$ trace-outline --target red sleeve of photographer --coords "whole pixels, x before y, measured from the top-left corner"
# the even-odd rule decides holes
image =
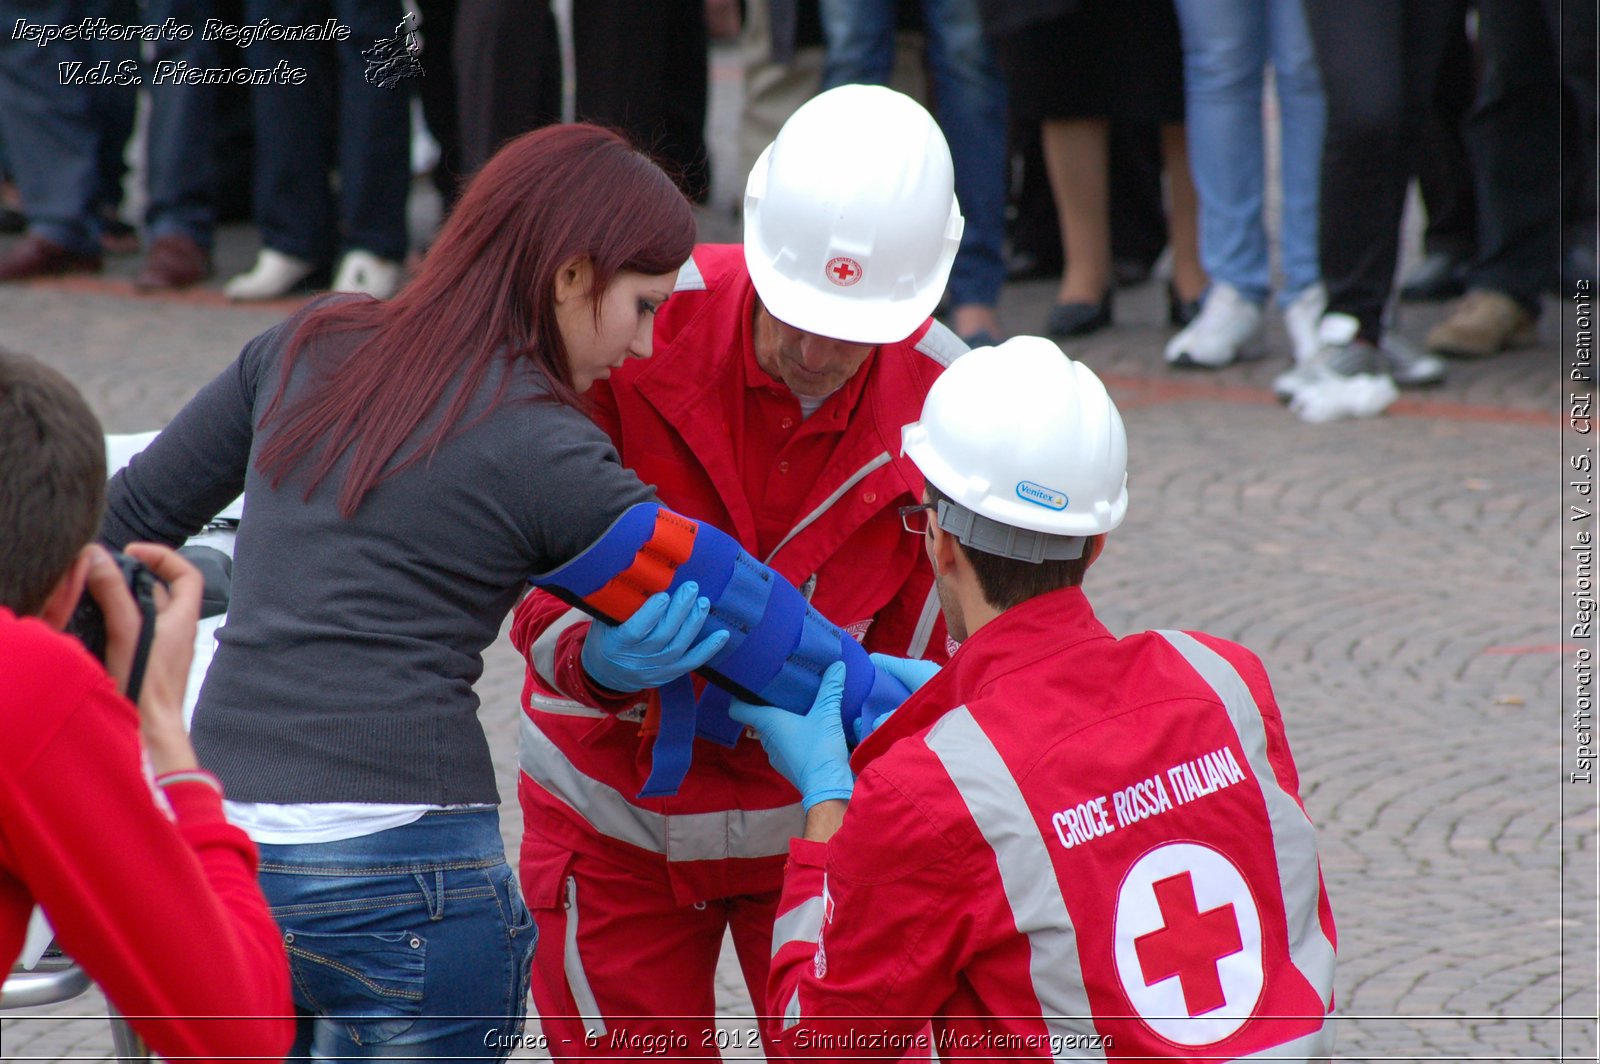
[[[0,728],[7,736],[8,756],[0,762],[0,960],[10,966],[21,948],[30,911],[36,902],[48,913],[60,946],[78,961],[120,1009],[150,1046],[163,1057],[279,1059],[293,1036],[284,947],[255,881],[256,851],[249,838],[223,818],[220,794],[201,778],[164,788],[165,802],[142,771],[138,715],[95,661],[69,637],[0,609],[0,645],[7,646],[0,710]]]

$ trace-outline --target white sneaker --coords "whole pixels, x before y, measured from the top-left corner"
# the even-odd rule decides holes
[[[1320,346],[1318,324],[1326,308],[1327,301],[1325,288],[1320,281],[1307,287],[1283,308],[1283,317],[1286,330],[1291,340],[1294,360],[1297,365],[1304,364],[1316,354]]]
[[[1306,388],[1326,381],[1385,374],[1382,355],[1376,346],[1357,339],[1359,323],[1352,315],[1335,312],[1324,315],[1318,324],[1315,337],[1317,348],[1313,355],[1276,377],[1273,382],[1274,392],[1280,400],[1289,401]]]
[[[1446,374],[1446,367],[1443,359],[1436,355],[1419,349],[1391,330],[1385,333],[1379,345],[1385,369],[1400,388],[1425,387],[1443,382]]]
[[[301,282],[311,275],[315,268],[310,262],[264,247],[260,251],[252,270],[231,279],[224,288],[226,298],[241,301],[255,301],[276,299],[287,295]]]
[[[1239,359],[1259,357],[1261,352],[1262,309],[1232,286],[1218,281],[1207,292],[1200,312],[1192,322],[1170,340],[1165,349],[1165,359],[1169,364],[1213,368],[1223,367]]]
[[[344,255],[337,270],[331,287],[333,291],[351,293],[364,293],[379,299],[387,299],[394,295],[400,286],[401,268],[399,263],[382,259],[364,250],[351,250]]]

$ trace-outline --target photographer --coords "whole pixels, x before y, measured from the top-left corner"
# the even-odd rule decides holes
[[[135,707],[124,697],[143,623],[122,570],[107,551],[92,544],[105,507],[105,462],[100,425],[67,379],[33,359],[0,351],[0,656],[0,728],[8,748],[0,767],[0,959],[9,967],[19,954],[35,903],[48,915],[60,946],[80,963],[153,1050],[166,1058],[281,1058],[293,1033],[284,948],[255,881],[256,851],[244,833],[224,821],[218,781],[200,769],[182,722],[181,709],[201,596],[201,576],[171,549],[144,543],[126,551],[156,576],[154,628]],[[104,667],[63,630],[86,589],[103,612],[107,639]],[[141,749],[152,778],[141,769]]]

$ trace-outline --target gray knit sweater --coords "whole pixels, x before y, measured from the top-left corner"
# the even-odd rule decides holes
[[[503,374],[511,374],[504,401],[436,452],[371,490],[353,517],[341,518],[335,500],[347,466],[342,462],[306,502],[303,480],[292,474],[277,491],[255,470],[259,423],[276,389],[292,321],[252,339],[236,361],[197,394],[148,448],[112,479],[103,539],[114,548],[136,539],[176,544],[197,531],[242,491],[246,500],[237,538],[230,611],[194,717],[194,740],[202,763],[222,778],[230,799],[253,802],[495,803],[499,798],[473,685],[482,671],[481,655],[532,575],[562,564],[598,537],[623,510],[653,496],[620,462],[607,436],[578,411],[545,400],[544,378],[525,361],[497,363],[462,425],[481,415]],[[310,378],[314,361],[303,355],[296,363],[288,395],[297,396]],[[350,349],[347,339],[331,351],[312,351],[320,361]]]

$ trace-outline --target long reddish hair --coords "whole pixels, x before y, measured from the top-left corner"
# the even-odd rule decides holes
[[[589,259],[593,273],[592,295],[598,320],[600,298],[618,271],[664,274],[678,269],[692,252],[695,232],[693,214],[683,195],[655,163],[613,131],[579,123],[545,127],[508,142],[470,182],[414,279],[394,299],[342,301],[312,309],[296,329],[285,355],[279,387],[258,428],[268,435],[256,465],[276,488],[300,464],[309,460],[307,498],[348,450],[353,455],[338,497],[340,512],[348,518],[374,485],[435,451],[455,430],[495,358],[527,358],[548,377],[553,400],[575,404],[577,393],[552,305],[558,267],[576,257]],[[312,342],[352,333],[362,335],[355,347],[295,402],[283,403],[292,366]],[[442,401],[448,389],[452,397],[437,428],[394,468],[385,469],[408,438]],[[504,378],[489,409],[500,403],[507,382]]]

